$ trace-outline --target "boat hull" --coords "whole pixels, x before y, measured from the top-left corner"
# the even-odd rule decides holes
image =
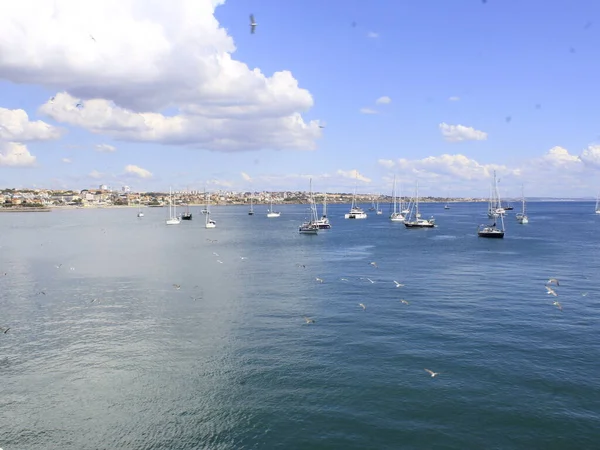
[[[280,213],[276,212],[271,212],[273,213],[268,213],[267,216],[269,218],[275,218],[280,217]]]
[[[182,213],[181,220],[192,220],[192,213],[184,213],[183,215]]]
[[[175,218],[173,219],[168,219],[166,222],[167,225],[176,225],[180,224],[180,220]]]
[[[346,214],[345,215],[345,219],[365,219],[367,218],[367,214],[365,213],[348,213]]]
[[[408,228],[434,228],[435,226],[435,224],[430,223],[424,224],[426,223],[418,223],[408,222],[404,222],[405,227]]]
[[[484,238],[496,238],[500,239],[504,238],[504,232],[492,232],[482,231],[478,231],[478,236]]]

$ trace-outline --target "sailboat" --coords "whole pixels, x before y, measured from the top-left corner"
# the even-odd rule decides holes
[[[318,234],[319,226],[317,223],[317,212],[316,205],[312,193],[312,179],[310,179],[310,184],[309,199],[310,205],[311,219],[302,223],[299,227],[299,234],[309,234],[314,235]]]
[[[503,220],[504,216],[503,212],[499,212],[500,206],[501,205],[497,187],[496,176],[495,170],[493,173],[493,183],[491,189],[491,198],[490,202],[491,210],[488,206],[488,216],[494,219],[494,223],[487,225],[479,225],[477,233],[479,237],[490,238],[504,238],[505,233]],[[497,222],[499,218],[501,225],[498,229]],[[494,206],[498,206],[498,208],[494,209]],[[496,199],[498,203],[494,203]]]
[[[379,206],[379,202],[380,194],[379,194],[376,200],[376,215],[382,215],[383,213]]]
[[[169,203],[169,219],[166,220],[166,224],[169,225],[175,225],[180,224],[180,220],[176,215],[176,206],[173,202],[172,195],[172,190],[170,186]]]
[[[449,202],[449,194],[448,192],[448,197],[446,202],[444,206],[445,211],[446,210],[450,209]]]
[[[141,202],[139,205],[137,216],[139,218],[144,217],[144,213],[142,211]]]
[[[190,204],[186,203],[186,212],[182,213],[181,218],[183,220],[192,220],[192,214],[189,210],[189,205]]]
[[[355,184],[352,200],[351,208],[349,212],[350,213],[345,214],[345,219],[365,219],[367,218],[367,214],[363,211],[363,209],[357,206],[355,201],[356,197],[356,185],[357,181],[356,180]]]
[[[327,194],[324,194],[323,203],[323,212],[321,218],[317,220],[317,224],[320,230],[321,229],[330,229],[331,225],[327,216]]]
[[[436,227],[434,218],[432,217],[429,219],[422,219],[419,210],[419,202],[418,185],[417,181],[415,201],[410,210],[409,216],[405,219],[404,224],[406,228],[432,228]]]
[[[207,210],[205,217],[205,228],[209,229],[212,228],[216,228],[216,221],[210,218],[210,195],[209,193],[206,199],[206,212]]]
[[[596,214],[600,214],[600,194],[599,192],[597,199],[595,208],[595,212]]]
[[[280,217],[280,214],[282,213],[274,211],[273,206],[273,199],[271,194],[270,199],[270,208],[267,213],[267,217],[270,218],[275,218]]]
[[[390,220],[394,222],[404,222],[405,219],[402,213],[397,210],[398,208],[396,193],[396,176],[394,176],[393,191],[392,195],[393,207],[393,211],[390,216]]]
[[[248,212],[248,215],[254,215],[253,204],[253,192],[251,192],[250,199],[250,208]]]
[[[207,214],[208,212],[208,210],[206,204],[206,197],[207,199],[206,193],[207,195],[206,190],[206,189],[204,186],[204,194],[205,202],[205,206],[201,211],[202,214]]]
[[[524,190],[522,185],[522,210],[521,212],[516,214],[516,218],[519,224],[526,224],[529,222],[526,213],[525,207],[525,203]]]
[[[372,202],[371,207],[368,208],[368,211],[374,211],[376,210],[375,201],[375,197],[372,197]]]

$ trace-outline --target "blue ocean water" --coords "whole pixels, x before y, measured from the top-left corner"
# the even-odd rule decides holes
[[[49,213],[0,214],[0,326],[11,329],[0,337],[0,448],[11,449],[263,449],[534,448],[553,449],[596,448],[600,439],[600,290],[595,279],[600,271],[599,220],[591,203],[528,203],[529,225],[517,225],[513,211],[507,215],[505,240],[477,238],[477,224],[486,223],[484,204],[422,204],[423,217],[435,215],[438,229],[410,229],[369,212],[368,220],[343,220],[349,205],[328,205],[332,228],[316,236],[298,235],[297,227],[306,215],[306,206],[283,205],[281,218],[266,219],[266,206],[255,206],[256,215],[248,216],[246,207],[212,207],[217,229],[205,230],[199,208],[194,208],[194,221],[165,226],[166,208],[148,208],[139,220],[134,209],[56,210]],[[560,279],[556,298],[547,294],[544,285],[550,276]],[[434,379],[424,369],[440,372]],[[316,320],[308,325],[303,316]]]

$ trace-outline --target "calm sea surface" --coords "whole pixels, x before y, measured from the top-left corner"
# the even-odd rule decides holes
[[[343,220],[348,205],[329,205],[332,228],[315,236],[299,235],[296,229],[305,216],[306,206],[281,206],[281,218],[266,219],[266,206],[256,206],[256,216],[248,216],[246,207],[212,207],[219,228],[207,231],[199,208],[193,208],[194,221],[166,227],[167,208],[146,208],[144,218],[137,219],[135,209],[72,210],[0,215],[0,326],[11,329],[0,337],[0,445],[4,450],[23,449],[437,449],[592,449],[600,446],[600,215],[593,214],[593,203],[530,203],[528,225],[517,225],[513,211],[507,216],[505,240],[477,238],[476,225],[485,222],[485,204],[422,205],[423,216],[435,215],[439,228],[409,230],[371,211],[367,220]],[[549,277],[559,278],[558,298],[547,295],[544,285]],[[303,316],[313,317],[316,323],[306,325]],[[424,368],[441,373],[433,379]]]

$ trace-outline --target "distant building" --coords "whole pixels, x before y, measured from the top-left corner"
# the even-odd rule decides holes
[[[100,185],[99,188],[101,190],[108,190],[108,186],[103,184],[104,185]]]
[[[131,190],[129,186],[123,186],[122,188],[122,192],[126,192],[124,193],[130,192],[130,190]]]

